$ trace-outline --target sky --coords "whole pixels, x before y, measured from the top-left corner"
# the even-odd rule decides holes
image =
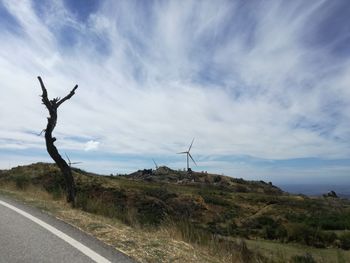
[[[46,151],[44,137],[39,135],[46,125],[48,113],[40,99],[41,89],[36,76],[41,76],[51,98],[66,96],[75,84],[79,85],[75,95],[59,108],[58,121],[54,134],[57,139],[56,145],[62,154],[67,153],[72,162],[82,162],[78,167],[89,171],[107,174],[126,173],[154,166],[152,158],[160,165],[165,165],[175,169],[183,169],[186,165],[186,156],[175,154],[186,150],[194,137],[191,153],[198,165],[190,164],[194,170],[213,172],[246,179],[271,181],[275,183],[315,183],[350,184],[350,4],[349,0],[279,1],[244,0],[172,1],[56,0],[50,1],[0,0],[0,169],[42,161],[51,161]]]

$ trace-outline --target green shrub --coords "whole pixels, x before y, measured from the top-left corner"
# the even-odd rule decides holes
[[[223,221],[227,220],[231,220],[237,217],[238,217],[239,213],[239,207],[235,205],[231,205],[230,209],[229,209],[224,212],[223,213],[221,217]]]
[[[305,244],[309,245],[313,235],[314,231],[313,229],[304,224],[300,223],[290,223],[286,225],[287,235],[287,240],[290,241],[300,242]]]
[[[266,239],[273,240],[284,240],[287,236],[287,231],[285,227],[278,222],[269,217],[265,216],[264,216],[257,218],[257,226],[262,229],[262,237]]]
[[[287,234],[287,232],[283,225],[281,225],[277,227],[271,226],[264,226],[262,232],[262,234],[263,238],[271,240],[283,240],[286,238]]]
[[[317,263],[311,254],[307,253],[303,255],[296,255],[291,258],[291,262],[294,263]]]
[[[276,222],[271,217],[265,216],[261,216],[256,219],[258,226],[265,226],[267,225],[272,226],[276,226]]]
[[[112,203],[108,202],[104,202],[101,198],[96,197],[92,197],[85,193],[79,192],[81,193],[78,192],[76,196],[76,206],[81,208],[84,211],[109,217],[113,218],[114,217],[118,217],[118,214]]]
[[[207,209],[206,203],[205,202],[201,196],[191,195],[183,195],[176,198],[174,198],[170,199],[167,203],[171,208],[171,212],[174,217],[176,218],[185,220],[198,218],[202,218],[203,214]]]
[[[216,235],[225,236],[235,235],[238,231],[236,223],[232,221],[232,222],[225,224],[221,224],[217,222],[213,221],[207,223],[207,228],[204,228],[207,230],[212,234]]]
[[[235,186],[235,191],[240,193],[244,193],[248,192],[248,188],[246,186],[238,184],[238,185]]]
[[[165,219],[168,214],[169,209],[168,208],[164,202],[158,199],[148,197],[138,203],[137,208],[137,218],[140,224],[143,225],[151,225],[155,226],[160,225],[161,222]]]
[[[54,200],[58,200],[58,199],[62,198],[62,195],[63,197],[65,190],[64,192],[64,188],[63,190],[62,187],[58,185],[58,186],[52,189],[51,193],[53,197]]]
[[[325,248],[325,247],[333,244],[337,237],[335,233],[331,232],[325,232],[319,229],[311,227],[305,224],[301,223],[290,223],[286,225],[287,235],[287,241],[292,241],[307,244],[305,245],[313,246],[319,248]]]
[[[36,181],[40,180],[40,182],[43,186],[47,192],[52,193],[55,195],[57,195],[60,191],[64,190],[66,186],[65,184],[64,177],[59,170],[55,170],[50,172],[46,175],[42,176],[42,177],[37,179]]]
[[[203,199],[204,199],[205,203],[210,204],[217,205],[225,207],[230,207],[231,205],[232,204],[223,197],[222,196],[218,196],[215,192],[201,191],[199,193]]]
[[[324,212],[321,214],[317,213],[304,219],[305,223],[313,227],[319,227],[324,230],[343,230],[349,228],[350,228],[350,217],[349,213],[345,213],[325,214]]]
[[[30,177],[26,175],[18,175],[14,177],[14,180],[17,188],[23,190],[28,187],[28,186],[30,182]]]
[[[160,188],[156,187],[158,188],[149,188],[145,190],[145,194],[150,196],[155,197],[164,201],[165,201],[171,198],[177,197],[177,194],[174,193],[169,191],[168,189],[164,188]]]
[[[333,244],[336,239],[337,239],[337,235],[333,232],[320,232],[319,235],[320,239],[326,244],[329,245]]]
[[[221,181],[222,179],[222,177],[218,175],[216,176],[215,176],[213,181],[215,182],[213,183],[217,183]]]
[[[340,242],[340,246],[342,249],[346,249],[346,250],[350,249],[350,232],[349,232],[342,234],[339,238]]]

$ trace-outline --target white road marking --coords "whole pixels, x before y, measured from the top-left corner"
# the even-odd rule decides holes
[[[72,246],[90,258],[94,261],[98,263],[111,263],[109,260],[98,254],[89,248],[54,227],[35,217],[26,212],[11,205],[5,202],[0,200],[0,205],[2,205],[16,212],[25,217],[44,228],[52,233]]]

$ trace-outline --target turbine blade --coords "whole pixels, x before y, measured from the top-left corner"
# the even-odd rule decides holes
[[[176,154],[187,154],[189,152],[184,151],[186,152],[180,152]]]
[[[74,163],[70,163],[73,164],[79,164],[83,162],[72,162]]]
[[[68,160],[69,165],[71,165],[71,162],[67,154],[65,153],[66,156]]]
[[[190,146],[188,150],[189,153],[191,149],[195,138],[193,138],[193,139]]]
[[[188,153],[189,156],[196,166],[198,166],[196,162],[194,160],[190,153]]]

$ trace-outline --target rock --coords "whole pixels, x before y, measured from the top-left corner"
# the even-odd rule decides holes
[[[328,198],[326,197],[338,198],[337,193],[336,195],[335,191],[331,190],[333,191],[331,191],[328,193],[323,195],[323,197]]]

